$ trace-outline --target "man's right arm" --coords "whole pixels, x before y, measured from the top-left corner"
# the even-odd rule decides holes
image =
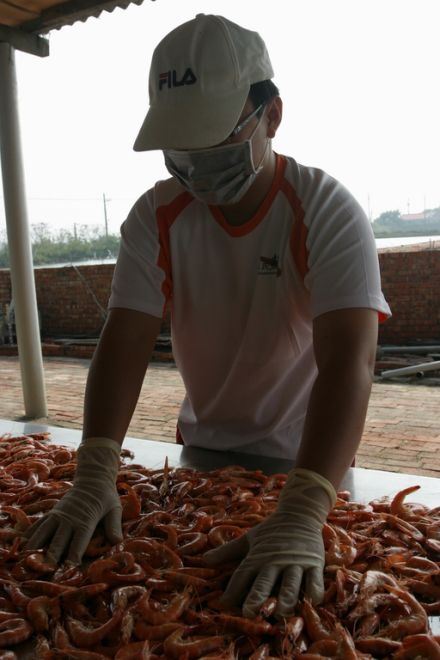
[[[84,410],[83,441],[93,437],[109,437],[121,446],[136,405],[146,371],[161,325],[161,319],[136,310],[113,308],[109,313],[90,367],[86,388]]]
[[[105,534],[112,544],[120,542],[122,538],[121,518],[122,508],[116,485],[119,462],[120,448],[137,402],[145,373],[160,327],[160,319],[137,311],[115,308],[110,311],[90,368],[85,397],[83,442],[78,449],[77,466],[73,486],[47,515],[37,521],[27,532],[29,551],[47,546],[47,557],[57,563],[63,557],[76,564],[80,562],[97,525],[102,521]]]

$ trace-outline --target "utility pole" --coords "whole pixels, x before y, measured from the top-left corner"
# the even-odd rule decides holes
[[[368,217],[371,224],[372,222],[372,213],[371,202],[370,195],[368,192]]]
[[[105,234],[107,238],[108,236],[108,224],[107,209],[106,202],[111,200],[107,200],[104,192],[103,194],[103,203],[104,209],[105,229]]]

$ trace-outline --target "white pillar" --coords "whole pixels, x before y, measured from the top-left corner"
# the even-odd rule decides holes
[[[6,221],[11,271],[11,279],[15,310],[17,341],[19,354],[25,413],[30,418],[47,417],[47,410],[35,285],[26,200],[18,113],[17,82],[15,64],[15,50],[7,43],[0,43],[0,147]]]

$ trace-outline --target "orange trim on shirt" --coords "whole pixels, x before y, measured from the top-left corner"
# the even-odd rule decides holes
[[[294,213],[294,221],[289,241],[291,253],[295,264],[303,280],[308,272],[308,257],[309,255],[306,243],[308,234],[308,230],[305,224],[305,213],[301,201],[290,183],[284,178],[281,184],[281,191],[285,194]]]
[[[156,209],[156,220],[158,228],[160,249],[159,250],[157,264],[164,272],[165,278],[162,284],[162,292],[165,298],[163,310],[163,314],[165,314],[165,309],[172,293],[172,277],[171,256],[169,234],[172,225],[179,215],[193,199],[192,195],[185,191],[177,196],[170,204],[161,206]]]
[[[290,248],[294,262],[303,280],[308,272],[308,258],[309,254],[306,243],[308,234],[308,229],[304,223],[305,213],[301,201],[298,197],[294,189],[285,178],[281,185],[281,190],[287,197],[294,212],[295,219],[290,237]],[[384,322],[388,319],[388,315],[378,310],[378,320],[380,324]]]
[[[243,236],[253,231],[263,219],[267,213],[273,201],[275,196],[279,190],[286,164],[286,159],[282,156],[275,154],[276,158],[275,175],[270,188],[267,194],[255,215],[246,222],[238,226],[233,226],[229,224],[219,206],[208,206],[214,218],[218,223],[230,236],[237,237]]]

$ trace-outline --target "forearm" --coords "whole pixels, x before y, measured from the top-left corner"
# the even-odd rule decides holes
[[[142,323],[139,324],[139,313],[122,310],[114,310],[105,326],[91,364],[87,381],[84,408],[83,438],[96,437],[109,437],[121,445],[136,406],[148,364],[160,326],[160,320],[142,315]],[[143,323],[143,317],[147,317],[149,321],[148,325]]]
[[[94,437],[104,437],[111,438],[121,445],[124,438],[136,405],[147,365],[142,363],[139,359],[135,362],[125,355],[129,348],[125,346],[122,353],[118,353],[113,357],[113,351],[109,350],[108,345],[104,344],[99,347],[95,354],[89,371],[86,388],[84,410],[83,438]]]
[[[372,366],[364,361],[347,360],[342,364],[330,364],[318,375],[311,393],[301,445],[297,457],[297,466],[313,470],[328,479],[337,490],[346,471],[351,464],[362,437],[372,384]]]

